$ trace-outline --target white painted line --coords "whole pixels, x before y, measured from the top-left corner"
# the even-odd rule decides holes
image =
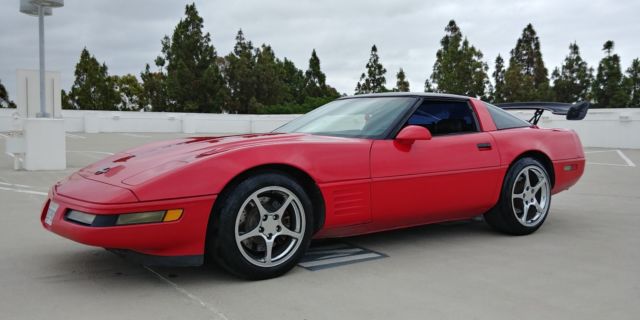
[[[623,167],[630,167],[629,165],[623,164],[616,164],[606,163],[590,162],[586,162],[587,164],[598,165],[614,166]]]
[[[0,133],[0,137],[2,137],[7,139],[10,137],[4,134]]]
[[[13,158],[15,158],[15,155],[13,153],[5,152],[5,154]]]
[[[0,190],[9,191],[20,193],[32,194],[37,195],[47,196],[49,194],[46,192],[42,192],[29,190],[25,190],[10,188],[0,187]]]
[[[371,258],[381,257],[381,255],[377,253],[370,252],[370,253],[361,254],[357,255],[352,255],[344,257],[339,257],[327,259],[317,260],[299,263],[298,265],[305,268],[331,264],[344,262],[348,262],[356,260],[361,260]]]
[[[133,137],[140,138],[151,138],[151,136],[137,134],[129,133],[121,133],[121,135]]]
[[[622,151],[618,149],[619,150],[616,150],[619,156],[626,162],[628,166],[632,167],[636,167],[636,166]]]
[[[166,278],[154,270],[147,266],[142,266],[154,275],[159,279],[173,287],[174,289],[188,297],[190,299],[199,304],[203,307],[212,312],[217,319],[229,320],[224,314],[212,306],[208,304],[198,297],[177,285],[177,284]]]
[[[0,185],[2,185],[10,187],[28,188],[33,188],[30,186],[18,184],[14,184],[2,182],[0,182]]]
[[[66,132],[66,136],[71,138],[80,139],[86,139],[86,137],[84,136],[78,135],[67,133]]]
[[[587,151],[583,152],[586,154],[599,153],[614,152],[617,150],[596,150],[594,151]]]
[[[108,155],[114,155],[114,153],[101,151],[96,151],[78,150],[68,150],[65,152],[74,153],[92,153]]]

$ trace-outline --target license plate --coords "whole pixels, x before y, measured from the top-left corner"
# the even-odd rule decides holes
[[[58,204],[52,201],[49,204],[46,215],[44,221],[47,225],[51,226],[57,210],[59,206]]]

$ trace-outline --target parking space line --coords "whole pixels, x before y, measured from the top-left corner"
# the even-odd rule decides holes
[[[80,139],[86,139],[87,137],[79,135],[72,134],[70,133],[66,133],[66,136],[71,138]]]
[[[92,153],[108,155],[114,155],[114,153],[110,152],[99,151],[81,150],[68,150],[65,152],[72,153]]]
[[[200,298],[179,286],[177,284],[163,276],[154,270],[147,266],[142,266],[147,270],[157,277],[159,279],[166,283],[172,287],[179,292],[186,296],[193,301],[199,304],[214,314],[216,318],[225,320],[229,320],[224,314],[209,304],[205,302]]]
[[[2,185],[10,187],[27,188],[31,188],[30,186],[19,184],[13,184],[4,182],[0,182],[0,185]],[[0,178],[1,181],[3,179],[1,178]]]
[[[628,166],[632,167],[636,167],[636,166],[622,151],[618,149],[616,151],[621,158],[626,162]]]
[[[10,191],[19,193],[32,194],[37,195],[46,196],[49,194],[46,192],[34,191],[30,190],[26,190],[18,189],[14,188],[0,187],[0,190],[6,191]]]
[[[10,137],[4,134],[0,133],[0,137],[2,137],[6,139],[10,139],[8,138]]]
[[[151,136],[143,135],[139,134],[127,133],[119,133],[122,135],[131,137],[142,138],[151,138]]]

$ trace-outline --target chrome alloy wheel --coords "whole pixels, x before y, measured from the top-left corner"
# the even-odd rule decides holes
[[[550,185],[549,180],[544,172],[539,167],[530,165],[522,169],[518,174],[512,189],[512,194],[511,205],[516,218],[523,226],[532,227],[543,221],[548,211],[550,196]]]
[[[269,186],[256,191],[247,198],[241,206],[236,219],[235,228],[235,238],[238,248],[245,259],[256,266],[265,267],[273,267],[288,261],[297,251],[302,242],[305,231],[305,215],[302,203],[293,192],[285,188],[277,186]]]

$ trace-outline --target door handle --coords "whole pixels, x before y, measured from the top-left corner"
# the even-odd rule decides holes
[[[492,148],[492,147],[491,143],[478,143],[477,146],[477,148],[481,151],[491,150]]]

